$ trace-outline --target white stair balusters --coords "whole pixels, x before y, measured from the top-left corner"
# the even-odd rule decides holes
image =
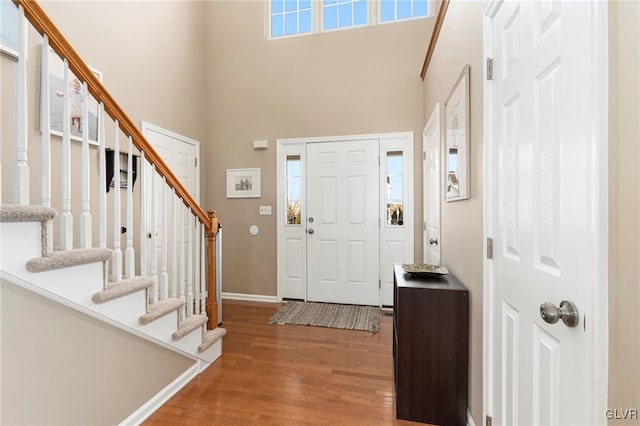
[[[116,282],[122,280],[122,261],[121,238],[121,199],[120,188],[121,184],[120,173],[121,166],[120,161],[120,152],[119,135],[120,133],[118,120],[114,120],[114,136],[113,155],[114,161],[113,180],[114,184],[113,197],[113,253],[111,261],[112,263],[112,281]]]
[[[28,121],[27,116],[27,83],[28,39],[27,35],[28,23],[25,18],[23,7],[19,5],[18,20],[18,56],[16,90],[15,137],[14,189],[14,204],[26,205],[30,203],[30,169],[27,158]]]
[[[200,296],[201,292],[200,281],[200,244],[198,244],[198,237],[200,228],[199,223],[194,216],[194,222],[192,228],[193,236],[194,234],[192,251],[194,252],[194,300],[194,314],[199,316],[200,312]]]
[[[80,248],[88,248],[92,247],[92,221],[90,209],[90,199],[89,146],[89,134],[88,91],[86,81],[82,85],[82,96],[84,100],[82,110],[82,138],[80,183],[81,187],[81,211],[79,219],[79,224]]]
[[[193,295],[193,268],[194,264],[193,257],[193,221],[195,218],[192,219],[189,208],[187,206],[187,241],[188,255],[187,278],[187,292],[186,296],[187,306],[186,314],[188,318],[193,315],[193,304],[194,300]]]
[[[167,194],[168,188],[165,177],[163,177],[161,190],[162,192],[162,229],[161,244],[162,242],[161,251],[161,267],[159,280],[160,286],[160,299],[163,300],[168,297],[168,281],[167,262],[168,258],[167,256],[168,244],[167,240],[168,232],[167,228],[168,224],[167,219]]]
[[[98,165],[99,171],[98,198],[98,247],[103,248],[107,248],[107,207],[106,156],[106,143],[104,119],[105,119],[104,110],[104,105],[101,101],[98,106],[98,130],[97,135],[99,147]]]
[[[179,218],[178,222],[180,229],[180,240],[179,247],[180,251],[179,276],[179,298],[186,300],[186,294],[185,287],[187,282],[186,278],[185,257],[185,252],[186,246],[184,228],[185,230],[184,215],[184,211],[183,200],[179,199]],[[185,306],[181,311],[181,318],[186,317],[186,303]]]
[[[133,245],[134,238],[133,237],[133,183],[133,145],[132,138],[129,134],[128,140],[127,153],[127,171],[126,194],[126,241],[125,256],[124,260],[125,264],[125,278],[133,278],[135,275],[135,253]]]
[[[139,246],[140,254],[140,276],[147,276],[147,246],[148,242],[147,231],[148,227],[147,220],[147,169],[148,165],[147,165],[144,151],[140,151],[140,156],[139,175],[140,185],[140,248]]]
[[[41,130],[40,165],[40,175],[41,205],[45,207],[51,207],[51,147],[50,120],[50,99],[49,70],[49,40],[46,34],[43,38],[43,46],[41,52],[41,74],[40,83],[41,87],[40,106],[40,126]],[[47,231],[48,239],[48,243],[47,247],[43,247],[43,255],[48,255],[52,248],[53,232],[53,221],[47,221],[45,226]]]
[[[151,207],[150,205],[151,221],[150,231],[151,237],[150,245],[151,271],[151,276],[153,280],[153,285],[151,289],[150,302],[152,305],[158,301],[158,270],[157,231],[157,192],[156,183],[157,179],[156,174],[156,168],[153,163],[151,166],[150,178],[151,182]]]
[[[178,264],[178,257],[177,253],[178,249],[178,231],[179,223],[178,225],[179,208],[181,204],[173,188],[171,193],[172,203],[172,245],[172,262],[171,293],[171,297],[179,297]]]
[[[60,235],[60,246],[61,250],[68,250],[73,249],[73,217],[71,211],[71,171],[70,108],[69,102],[70,90],[69,84],[71,75],[68,64],[68,60],[64,59],[63,105],[63,132],[61,158],[61,197],[62,203],[59,217]]]
[[[200,296],[200,307],[201,313],[206,314],[206,265],[207,261],[206,254],[206,230],[204,224],[200,223],[200,260],[201,258],[200,267],[200,289],[201,287]]]

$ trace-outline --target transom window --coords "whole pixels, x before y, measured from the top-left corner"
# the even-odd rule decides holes
[[[296,35],[316,33],[396,21],[424,17],[428,16],[428,0],[267,0],[268,8],[267,22],[268,32],[268,37],[272,39]]]
[[[368,9],[366,0],[323,0],[323,30],[329,30],[350,27],[367,24]]]
[[[420,17],[426,17],[428,13],[428,6],[427,4],[428,0],[380,0],[380,22],[389,22],[397,20],[401,20]]]
[[[270,0],[270,15],[271,19],[270,32],[272,38],[298,34],[310,33],[312,29],[312,13],[311,0]]]

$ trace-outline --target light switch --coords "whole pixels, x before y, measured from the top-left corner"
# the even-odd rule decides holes
[[[259,206],[259,215],[271,215],[272,213],[272,207],[271,205],[267,205],[265,206]]]

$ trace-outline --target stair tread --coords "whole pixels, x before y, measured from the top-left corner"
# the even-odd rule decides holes
[[[180,339],[188,334],[192,331],[203,325],[208,321],[208,317],[205,315],[194,315],[181,321],[178,329],[172,335],[172,340],[176,341]]]
[[[4,205],[0,205],[0,223],[19,222],[44,222],[53,219],[56,215],[56,211],[52,208],[36,205],[18,205],[6,204]]]
[[[153,284],[153,278],[142,276],[137,276],[132,278],[126,279],[116,282],[112,282],[107,284],[105,289],[92,295],[92,301],[97,304],[105,303],[105,302],[151,287]]]
[[[139,323],[143,325],[147,324],[182,307],[185,303],[184,300],[175,298],[168,298],[149,306],[148,312],[143,315],[139,318]]]
[[[207,332],[203,338],[203,343],[199,345],[197,349],[199,353],[206,351],[210,347],[225,336],[227,332],[227,330],[218,326],[216,329],[207,331]]]
[[[61,251],[55,251],[46,257],[40,257],[29,260],[26,264],[26,269],[30,272],[41,272],[64,268],[97,262],[103,262],[109,260],[112,255],[112,250],[104,248],[89,248],[85,249],[77,249]]]

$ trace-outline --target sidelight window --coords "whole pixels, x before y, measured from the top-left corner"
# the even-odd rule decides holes
[[[403,155],[402,151],[386,152],[386,224],[393,226],[402,226],[404,222],[403,169]]]
[[[286,158],[286,210],[287,219],[286,223],[289,225],[297,225],[301,224],[301,159],[300,155],[288,155]]]

